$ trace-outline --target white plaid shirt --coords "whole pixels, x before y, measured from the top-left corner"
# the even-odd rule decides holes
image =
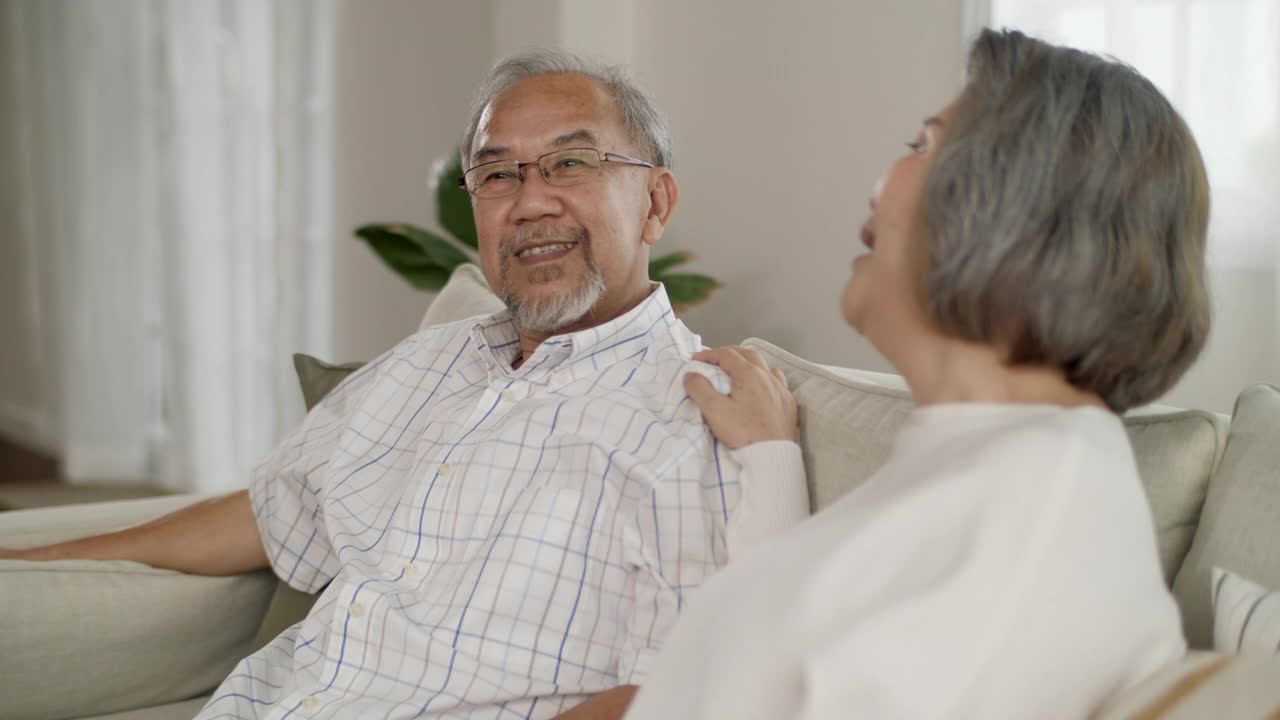
[[[510,369],[520,343],[506,313],[424,329],[360,370],[332,392],[254,473],[249,492],[274,572],[295,588],[313,593],[328,584],[308,617],[238,664],[198,717],[346,718],[547,718],[606,688],[642,682],[688,593],[726,562],[725,528],[740,493],[738,466],[719,448],[681,387],[686,371],[709,372],[689,359],[700,341],[675,317],[660,285],[643,304],[605,325],[545,341],[517,371]],[[717,370],[712,377],[723,391],[728,382]]]

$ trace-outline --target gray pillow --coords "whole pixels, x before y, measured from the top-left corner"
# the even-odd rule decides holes
[[[1191,548],[1177,576],[1173,589],[1183,613],[1184,627],[1190,646],[1209,649],[1213,641],[1213,613],[1211,599],[1211,571],[1214,566],[1227,568],[1266,587],[1280,587],[1280,441],[1280,387],[1257,384],[1241,392],[1237,399],[1222,460],[1213,474]]]
[[[364,362],[355,362],[340,364],[331,364],[302,353],[295,353],[292,357],[306,408],[308,412],[339,384],[353,372],[363,366]]]

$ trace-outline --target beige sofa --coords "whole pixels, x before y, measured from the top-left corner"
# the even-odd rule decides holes
[[[311,599],[281,586],[271,574],[263,572],[228,578],[194,577],[126,562],[63,561],[52,563],[0,562],[0,717],[13,719],[101,716],[134,720],[191,717],[237,660],[304,615]],[[1280,388],[1259,385],[1242,391],[1231,418],[1193,409],[1148,408],[1125,419],[1155,520],[1163,572],[1182,608],[1187,635],[1196,652],[1139,686],[1120,694],[1098,713],[1104,718],[1280,717],[1280,656],[1239,657],[1211,654],[1213,626],[1209,579],[1212,566],[1225,567],[1272,589],[1280,588]],[[892,437],[913,406],[898,377],[812,364],[758,339],[747,341],[784,372],[800,403],[802,442],[815,509],[820,509],[865,480],[885,459]],[[199,498],[186,496],[0,513],[0,546],[29,546],[137,523]],[[473,267],[462,269],[430,307],[423,325],[491,310],[496,302]],[[349,369],[304,362],[298,367],[309,405]]]

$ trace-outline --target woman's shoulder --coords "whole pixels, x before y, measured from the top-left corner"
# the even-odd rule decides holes
[[[1133,469],[1132,455],[1122,423],[1116,415],[1104,409],[1093,407],[1066,408],[1045,406],[1011,406],[1004,413],[988,418],[985,423],[975,423],[960,432],[970,435],[969,444],[989,462],[1005,464],[1014,467],[1033,466],[1039,475],[1068,474],[1114,469],[1126,473]]]
[[[1067,408],[1044,406],[990,406],[986,409],[964,408],[952,413],[933,413],[927,422],[911,428],[917,440],[895,450],[904,467],[922,469],[921,486],[949,490],[953,501],[975,509],[980,517],[991,520],[1003,513],[1044,518],[1094,505],[1101,514],[1127,517],[1147,512],[1136,466],[1122,422],[1114,414],[1099,408]]]
[[[1139,539],[1155,535],[1139,472],[1121,419],[1103,408],[1061,408],[1025,417],[992,439],[983,451],[983,466],[997,479],[991,491],[1003,501],[992,512],[1018,513],[1034,512],[1057,530],[1053,534],[1079,550],[1081,534],[1095,538],[1121,538],[1146,547]]]

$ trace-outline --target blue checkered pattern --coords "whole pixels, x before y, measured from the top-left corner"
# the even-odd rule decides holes
[[[520,346],[513,324],[505,314],[432,328],[415,335],[347,378],[255,472],[249,491],[273,569],[290,585],[310,593],[326,587],[308,618],[238,665],[198,717],[341,718],[548,718],[616,685],[642,682],[687,594],[726,561],[724,530],[740,492],[737,466],[717,446],[682,389],[682,375],[691,370],[707,373],[724,390],[726,378],[688,360],[700,343],[675,317],[660,286],[641,306],[603,326],[550,339],[516,371],[510,369]]]

